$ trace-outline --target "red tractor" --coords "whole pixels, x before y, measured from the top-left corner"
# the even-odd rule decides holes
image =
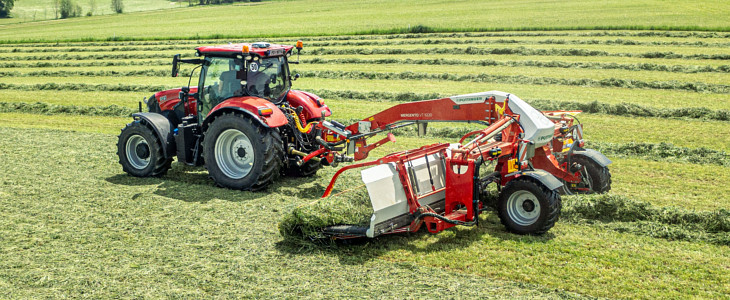
[[[291,75],[289,68],[289,59],[295,47],[261,42],[251,44],[235,44],[196,48],[196,59],[182,59],[176,54],[173,59],[172,76],[177,77],[180,63],[192,64],[201,69],[197,87],[185,87],[159,92],[144,100],[150,112],[133,113],[134,121],[126,126],[119,135],[118,150],[119,161],[126,173],[137,177],[162,176],[168,171],[174,156],[180,162],[195,166],[204,165],[217,184],[233,189],[256,190],[265,188],[281,174],[308,176],[316,173],[323,163],[315,158],[301,164],[301,153],[310,153],[322,147],[316,141],[322,131],[313,125],[332,114],[321,98],[313,94],[291,89],[291,83],[300,75]],[[297,52],[303,48],[300,40],[296,45]]]

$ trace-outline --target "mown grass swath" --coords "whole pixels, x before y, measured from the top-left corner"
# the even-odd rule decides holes
[[[695,59],[730,60],[730,54],[679,54],[671,51],[655,52],[633,53],[614,53],[598,50],[572,49],[534,49],[525,47],[505,48],[485,48],[468,47],[464,48],[435,48],[399,49],[397,48],[373,49],[364,48],[342,49],[317,48],[309,51],[313,55],[337,55],[356,54],[363,55],[386,54],[458,54],[481,55],[514,55],[537,56],[603,56],[626,57],[633,57],[653,59]]]
[[[392,80],[435,80],[460,81],[517,84],[548,85],[560,85],[594,87],[611,87],[653,89],[683,90],[697,92],[719,93],[724,94],[730,93],[730,85],[716,84],[710,84],[698,82],[660,81],[651,82],[614,78],[598,80],[581,78],[573,79],[542,77],[517,76],[490,74],[464,75],[457,75],[449,73],[433,74],[409,72],[395,73],[381,73],[357,71],[302,71],[301,75],[320,78],[337,79],[369,79]]]
[[[367,65],[376,64],[394,64],[403,65],[408,64],[431,65],[455,65],[488,66],[529,67],[579,69],[593,69],[643,71],[658,71],[684,73],[703,73],[707,72],[730,73],[730,65],[712,66],[707,65],[701,66],[667,65],[651,63],[633,64],[607,63],[590,63],[551,61],[536,61],[532,60],[522,61],[473,60],[464,60],[437,58],[431,59],[401,59],[393,58],[371,59],[349,58],[334,59],[322,58],[317,57],[310,59],[303,59],[302,63],[321,64],[363,64]]]
[[[533,60],[519,61],[475,60],[447,59],[440,58],[428,59],[407,59],[389,58],[375,59],[341,58],[330,59],[317,57],[309,59],[302,59],[303,64],[361,64],[365,65],[380,64],[392,64],[401,65],[408,64],[431,65],[454,65],[487,66],[530,67],[550,68],[614,70],[647,71],[657,71],[683,73],[730,73],[730,65],[711,66],[707,65],[700,66],[655,64],[655,63],[628,64],[612,63],[593,63],[550,61],[537,61]],[[41,67],[45,68],[54,67],[87,67],[110,66],[167,66],[171,63],[167,60],[154,60],[142,61],[138,60],[116,61],[97,61],[91,60],[83,62],[62,62],[58,61],[52,62],[33,62],[29,63],[11,62],[0,63],[0,68],[21,68],[25,67],[34,68]]]

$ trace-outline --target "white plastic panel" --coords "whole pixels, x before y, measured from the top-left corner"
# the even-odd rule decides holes
[[[457,104],[482,103],[488,98],[494,96],[497,103],[504,103],[505,99],[509,96],[509,108],[515,113],[520,115],[520,123],[525,131],[525,139],[532,141],[536,147],[540,147],[548,143],[552,139],[554,131],[554,123],[537,110],[515,95],[499,91],[490,91],[486,92],[455,96],[449,97]]]
[[[363,181],[366,185],[374,213],[371,218],[370,227],[366,234],[369,237],[374,237],[374,225],[393,218],[408,212],[407,200],[394,163],[389,163],[372,167],[361,171],[361,176]]]

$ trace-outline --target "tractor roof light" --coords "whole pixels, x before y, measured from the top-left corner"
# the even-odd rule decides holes
[[[243,45],[242,48],[242,53],[246,54],[249,53],[249,46],[247,45]]]
[[[299,39],[296,43],[296,47],[298,50],[302,50],[303,48],[303,42],[300,40]]]

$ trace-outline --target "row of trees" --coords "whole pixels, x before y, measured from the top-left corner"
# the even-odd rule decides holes
[[[73,0],[53,0],[55,16],[62,19],[76,17],[78,17],[82,15],[81,7]],[[13,8],[15,0],[0,0],[0,18],[5,18],[10,16],[10,10]],[[262,0],[198,0],[199,5],[204,5],[219,4],[239,2],[259,2]],[[123,0],[111,0],[111,6],[112,10],[117,13],[122,13],[124,10]],[[89,10],[86,15],[91,17],[96,9],[96,0],[89,0]],[[193,4],[195,0],[188,0],[190,6]]]
[[[78,17],[82,15],[81,7],[73,0],[54,0],[54,10],[57,18],[65,19],[67,18]],[[112,0],[111,5],[112,10],[117,13],[122,13],[124,8],[122,0]],[[87,12],[87,16],[91,16],[96,9],[96,0],[89,0],[89,11]]]
[[[74,17],[78,17],[82,15],[81,7],[73,0],[53,0],[53,6],[56,18],[60,18],[62,19]],[[13,9],[15,0],[0,0],[0,18],[6,18],[10,16],[10,11]],[[123,0],[112,0],[111,5],[112,10],[117,13],[122,13],[124,9]],[[91,16],[96,9],[96,0],[89,0],[89,5],[90,7],[87,16]]]
[[[227,3],[242,2],[261,2],[261,0],[199,0],[199,5],[219,4]]]
[[[13,8],[14,4],[14,0],[0,0],[0,18],[4,18],[9,17],[10,11]]]

